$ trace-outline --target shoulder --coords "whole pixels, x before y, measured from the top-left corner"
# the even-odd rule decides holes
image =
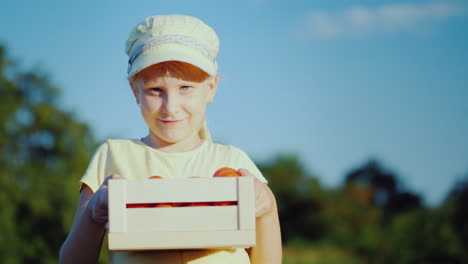
[[[142,148],[142,144],[143,145],[139,140],[135,139],[107,139],[104,145],[108,145],[107,146],[110,150],[131,149],[138,148]]]
[[[107,141],[99,145],[95,151],[92,159],[96,159],[98,157],[103,155],[107,155],[107,154],[109,150],[109,145]]]
[[[231,145],[227,145],[215,143],[211,143],[208,148],[211,148],[214,154],[218,155],[223,156],[235,162],[243,164],[247,162],[252,163],[251,159],[245,151],[235,146]]]
[[[115,147],[123,146],[128,145],[135,144],[134,141],[136,140],[126,139],[106,139],[103,143],[102,142],[96,150],[96,153],[109,151],[110,148]]]
[[[107,139],[105,143],[103,144],[106,144],[110,146],[115,146],[130,145],[134,145],[138,144],[138,140],[136,139]]]
[[[241,149],[235,146],[222,144],[218,143],[210,142],[209,141],[207,149],[211,152],[213,152],[217,154],[233,156],[247,156],[247,154]]]
[[[94,154],[94,158],[100,157],[102,158],[108,156],[113,156],[117,154],[120,155],[127,152],[127,151],[131,151],[132,149],[141,148],[141,144],[138,143],[138,140],[130,139],[107,139],[97,148]]]

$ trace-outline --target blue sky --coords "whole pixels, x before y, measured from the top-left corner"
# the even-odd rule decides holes
[[[219,69],[222,77],[215,100],[208,108],[208,123],[215,140],[243,148],[254,160],[265,161],[280,152],[297,153],[311,172],[328,186],[340,185],[346,172],[373,157],[398,174],[408,188],[424,196],[431,205],[439,202],[460,178],[468,173],[468,33],[468,1],[407,1],[283,1],[261,0],[217,1],[76,1],[68,3],[50,0],[36,1],[19,0],[3,2],[0,12],[0,43],[7,45],[10,57],[19,60],[21,69],[41,68],[51,76],[53,83],[62,88],[61,106],[75,113],[78,118],[90,124],[99,138],[137,138],[145,135],[147,131],[126,81],[127,58],[124,52],[125,41],[131,28],[147,16],[158,14],[184,14],[196,16],[214,28],[220,37]]]

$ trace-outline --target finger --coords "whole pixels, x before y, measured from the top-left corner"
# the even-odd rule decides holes
[[[105,186],[109,185],[108,184],[108,180],[115,179],[121,179],[121,176],[118,174],[114,174],[107,176],[104,181],[103,184]]]
[[[238,173],[242,176],[254,176],[250,171],[244,168],[240,168],[238,171]]]
[[[107,212],[101,211],[99,212],[97,212],[94,216],[95,221],[102,223],[104,223],[108,222],[108,216]]]
[[[254,178],[254,188],[256,193],[261,190],[265,188],[265,184],[260,181],[260,180],[255,177]]]

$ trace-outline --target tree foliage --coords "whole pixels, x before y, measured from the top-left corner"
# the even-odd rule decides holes
[[[270,162],[259,166],[259,169],[268,177],[270,186],[274,191],[277,201],[279,213],[281,217],[281,228],[283,231],[282,239],[285,241],[296,238],[304,237],[308,239],[313,239],[321,236],[322,232],[320,228],[321,222],[318,216],[314,213],[319,208],[320,203],[316,196],[311,194],[321,189],[317,179],[308,176],[305,170],[302,166],[298,157],[285,155],[279,155]]]
[[[0,212],[0,249],[1,263],[56,263],[59,249],[69,230],[76,207],[78,195],[78,181],[85,170],[95,143],[88,126],[78,121],[72,114],[57,108],[58,89],[51,84],[47,77],[36,72],[15,72],[12,63],[7,59],[5,49],[0,46],[0,204],[2,208]]]
[[[466,249],[468,245],[468,179],[457,184],[444,203],[435,208],[424,206],[422,197],[406,188],[397,174],[385,168],[376,160],[369,161],[346,174],[342,185],[334,188],[325,188],[319,184],[318,178],[308,174],[297,155],[279,155],[274,159],[260,166],[277,198],[284,245],[309,247],[311,252],[315,252],[315,256],[307,260],[294,262],[286,258],[286,263],[326,263],[330,256],[317,253],[333,251],[336,256],[340,256],[338,263],[399,263],[403,264],[430,263],[468,263]]]

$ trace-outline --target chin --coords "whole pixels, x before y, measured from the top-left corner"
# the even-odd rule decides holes
[[[160,135],[162,136],[157,136],[162,140],[166,142],[166,143],[173,144],[186,140],[188,137],[189,136],[181,135]]]

